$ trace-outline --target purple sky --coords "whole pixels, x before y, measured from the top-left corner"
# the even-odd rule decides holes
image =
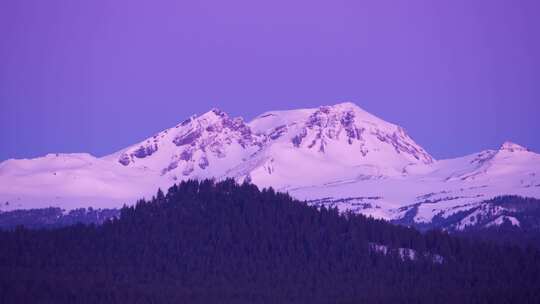
[[[511,140],[540,152],[540,1],[497,0],[399,1],[331,1],[249,0],[143,1],[7,0],[0,3],[0,159],[33,157],[52,152],[87,152],[101,156],[137,142],[179,122],[193,113],[201,113],[215,107],[248,120],[263,111],[307,107],[352,101],[381,118],[402,125],[414,139],[437,158],[452,157],[499,146],[504,140]]]

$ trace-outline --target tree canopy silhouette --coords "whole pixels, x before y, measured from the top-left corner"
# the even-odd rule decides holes
[[[232,179],[220,182],[188,180],[173,186],[165,193],[160,190],[151,200],[140,200],[135,205],[122,208],[119,218],[108,221],[101,225],[78,225],[53,229],[30,230],[22,227],[8,231],[0,231],[0,303],[34,302],[47,303],[363,303],[457,303],[536,303],[540,301],[540,254],[535,248],[524,249],[456,238],[438,230],[426,233],[353,214],[339,214],[336,209],[315,208],[270,189],[261,190],[249,183],[237,184]],[[414,258],[403,257],[400,248],[415,250]],[[383,246],[387,251],[374,250]]]

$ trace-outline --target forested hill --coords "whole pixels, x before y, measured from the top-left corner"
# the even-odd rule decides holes
[[[420,233],[415,230],[352,214],[341,215],[334,209],[315,209],[271,189],[259,191],[257,187],[247,183],[240,185],[231,180],[216,183],[208,180],[183,182],[170,188],[166,194],[160,191],[151,201],[139,201],[135,206],[122,208],[120,217],[99,226],[79,225],[53,229],[31,230],[22,228],[0,232],[0,303],[329,303],[540,303],[540,252],[535,249],[523,249],[455,238],[441,232]]]

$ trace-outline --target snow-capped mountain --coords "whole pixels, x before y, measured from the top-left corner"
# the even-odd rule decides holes
[[[284,191],[292,191],[296,188],[338,182],[344,180],[359,178],[376,180],[387,177],[402,175],[404,167],[415,164],[431,164],[435,160],[409,137],[401,127],[386,122],[364,111],[352,103],[342,103],[330,107],[326,106],[315,109],[269,112],[254,119],[249,125],[256,133],[265,135],[267,142],[263,148],[247,162],[242,163],[227,174],[232,177],[248,175],[255,184],[263,186],[271,186]]]
[[[344,103],[330,107],[265,113],[247,124],[240,118],[232,118],[222,111],[214,109],[200,116],[195,116],[142,142],[103,158],[109,161],[115,161],[127,167],[148,169],[171,180],[180,180],[186,178],[228,177],[239,178],[249,175],[253,182],[266,186],[272,186],[283,190],[292,185],[299,186],[328,181],[328,177],[338,177],[363,175],[373,178],[400,174],[405,166],[418,163],[429,164],[433,162],[433,158],[419,146],[399,127],[380,120],[351,103]]]
[[[153,195],[158,187],[165,188],[180,180],[199,178],[234,178],[240,181],[247,179],[261,187],[273,187],[316,205],[327,205],[392,220],[408,219],[415,223],[429,223],[436,219],[446,218],[463,211],[478,208],[484,201],[500,195],[517,195],[540,198],[540,156],[516,144],[506,142],[497,150],[489,150],[456,159],[436,160],[410,138],[404,129],[374,116],[351,102],[310,109],[266,112],[247,123],[241,118],[233,118],[220,110],[214,109],[200,116],[193,116],[179,124],[139,143],[99,159],[88,154],[52,154],[36,159],[7,160],[0,165],[0,210],[25,209],[52,206],[70,209],[81,207],[115,207],[135,202],[138,198]]]
[[[105,161],[116,162],[127,168],[143,168],[152,171],[154,175],[167,178],[174,181],[186,178],[201,178],[218,177],[223,175],[234,166],[247,160],[253,154],[260,150],[266,142],[266,137],[252,132],[249,126],[245,124],[242,118],[232,118],[216,108],[198,117],[194,116],[174,127],[163,131],[144,141],[103,158]]]
[[[396,220],[408,218],[410,223],[428,224],[469,210],[478,209],[478,215],[488,215],[494,218],[505,210],[499,208],[497,212],[485,205],[487,201],[500,195],[516,195],[526,197],[540,198],[540,155],[529,151],[519,145],[507,142],[497,150],[489,150],[459,158],[447,160],[440,160],[428,165],[412,165],[405,168],[406,174],[376,181],[370,180],[350,180],[318,187],[298,189],[296,195],[310,200],[315,204],[321,204],[335,206],[344,211],[350,210],[383,218]],[[456,223],[455,227],[446,227],[458,229],[466,228],[468,219],[464,219],[464,223]]]
[[[0,210],[27,209],[31,208],[60,207],[64,209],[71,209],[90,206],[99,208],[118,207],[126,203],[132,202],[135,197],[142,197],[152,192],[161,185],[145,168],[138,168],[125,171],[119,163],[108,161],[83,153],[75,154],[49,154],[43,157],[32,159],[7,160],[0,164]]]

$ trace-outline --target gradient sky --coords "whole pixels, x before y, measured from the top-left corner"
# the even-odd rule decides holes
[[[100,157],[137,142],[179,122],[194,113],[203,113],[214,107],[248,120],[264,111],[308,107],[352,101],[373,114],[404,127],[414,139],[437,158],[454,157],[498,146],[506,139],[540,152],[540,1],[499,0],[315,1],[198,0],[156,1],[113,0],[109,1],[5,0],[0,3],[0,159],[34,157],[53,152],[88,152]]]

